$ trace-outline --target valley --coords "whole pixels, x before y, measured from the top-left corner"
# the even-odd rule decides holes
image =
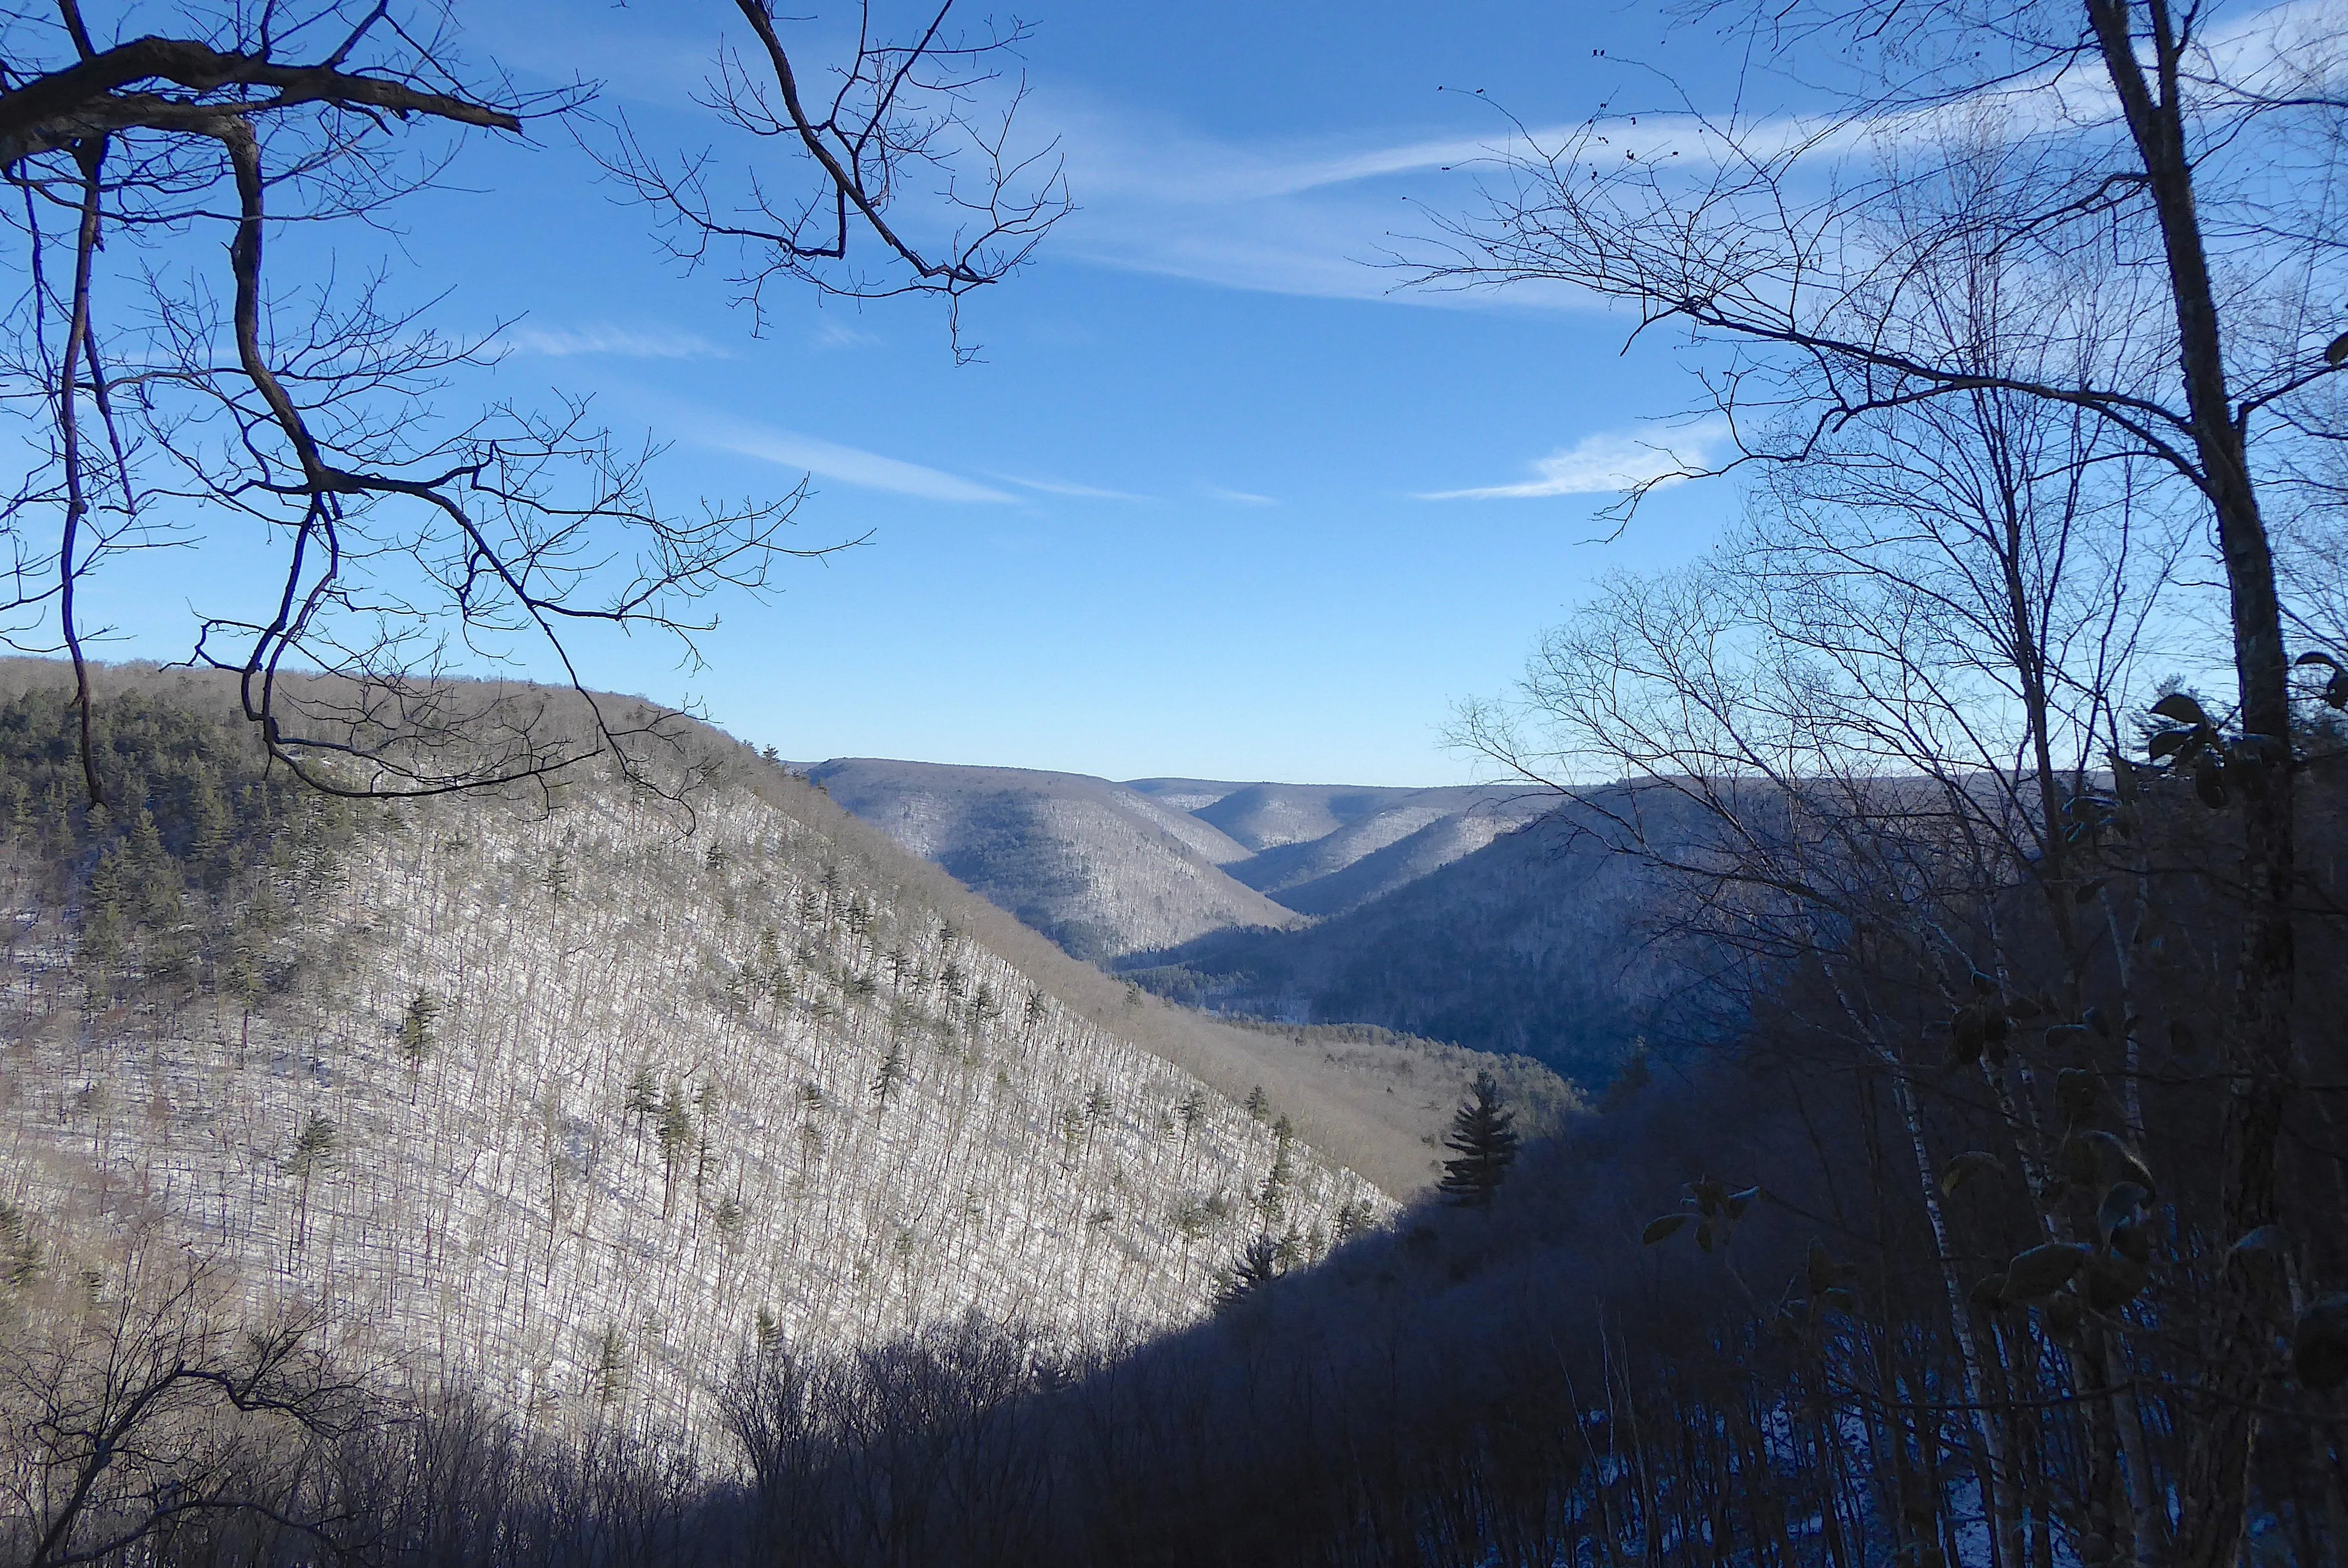
[[[1676,980],[1661,889],[1617,844],[1604,804],[1499,785],[1407,789],[1148,779],[1128,783],[1010,770],[855,760],[808,765],[805,774],[843,805],[1069,949],[1179,1003],[1285,1024],[1369,1026],[1499,1054],[1532,1057],[1571,1080],[1602,1085],[1643,1039],[1661,1040],[1671,1029]]]
[[[1428,1175],[1428,1146],[1471,1069],[1464,1054],[1363,1039],[1344,1047],[1228,1026],[1141,996],[1059,953],[746,748],[695,730],[678,765],[705,783],[675,803],[588,777],[545,796],[462,797],[336,811],[315,800],[255,845],[252,871],[212,870],[223,830],[189,818],[181,778],[233,801],[251,790],[229,731],[222,774],[164,754],[131,837],[60,815],[38,728],[59,714],[57,667],[15,663],[5,727],[35,736],[8,786],[35,814],[9,840],[12,923],[0,1145],[11,1214],[50,1277],[186,1249],[232,1297],[329,1304],[345,1350],[394,1357],[418,1387],[465,1387],[566,1430],[615,1419],[668,1446],[706,1444],[715,1392],[747,1347],[873,1345],[971,1314],[1021,1323],[1073,1352],[1196,1318],[1242,1243],[1266,1230],[1308,1260],[1378,1221]],[[216,683],[109,671],[108,723],[214,735]],[[88,944],[88,895],[53,847],[67,831],[96,834],[109,889],[134,876],[145,922],[103,956]],[[194,951],[162,947],[152,910],[192,900],[216,910],[220,934]]]
[[[1654,5],[560,5],[525,0],[57,0],[0,23],[0,162],[11,182],[0,654],[0,1563],[30,1568],[2343,1568],[2348,1551],[2348,12],[2326,0],[1810,0]]]

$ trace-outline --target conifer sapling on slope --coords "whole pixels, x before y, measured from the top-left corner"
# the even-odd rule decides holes
[[[1471,1097],[1455,1112],[1453,1129],[1444,1142],[1458,1157],[1446,1161],[1439,1187],[1447,1203],[1464,1205],[1487,1206],[1518,1151],[1519,1136],[1513,1129],[1515,1112],[1504,1106],[1498,1085],[1488,1071],[1476,1079]]]
[[[408,1065],[411,1081],[411,1105],[414,1102],[422,1068],[437,1042],[435,1027],[440,1009],[439,1001],[428,992],[418,989],[406,1009],[399,1030],[399,1050]]]
[[[1283,1257],[1280,1242],[1268,1234],[1261,1234],[1249,1242],[1231,1266],[1221,1271],[1213,1302],[1218,1310],[1228,1310],[1249,1299],[1253,1294],[1285,1271],[1287,1260]]]
[[[306,1242],[309,1216],[309,1202],[312,1179],[316,1171],[334,1163],[340,1143],[339,1129],[333,1121],[320,1112],[310,1113],[296,1136],[294,1149],[286,1163],[286,1170],[300,1181],[292,1245],[297,1250]]]

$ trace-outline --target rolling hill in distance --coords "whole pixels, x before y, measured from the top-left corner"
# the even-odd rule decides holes
[[[806,775],[848,810],[880,828],[909,851],[935,863],[1078,958],[1107,960],[1130,951],[1169,945],[1231,926],[1302,925],[1302,917],[1222,870],[1251,852],[1206,820],[1123,785],[1076,774],[854,759],[817,764]]]
[[[1679,953],[1659,935],[1658,889],[1643,865],[1586,831],[1570,804],[1498,833],[1464,833],[1454,820],[1440,820],[1347,869],[1357,870],[1434,842],[1422,861],[1395,867],[1389,886],[1297,929],[1233,927],[1161,949],[1126,955],[1117,970],[1161,995],[1210,1010],[1304,1022],[1357,1021],[1490,1051],[1529,1055],[1580,1083],[1604,1084],[1642,1040],[1669,1030],[1673,997],[1683,979]],[[1486,841],[1464,853],[1451,853],[1471,835]]]
[[[1601,1082],[1663,1016],[1676,978],[1671,958],[1650,937],[1659,920],[1653,880],[1588,829],[1596,819],[1571,799],[1506,786],[1382,787],[1153,778],[1122,783],[1080,775],[850,758],[809,765],[805,775],[843,805],[1079,957],[1101,963],[1171,1000],[1294,1025],[1366,1025],[1496,1052],[1530,1056],[1581,1081]]]

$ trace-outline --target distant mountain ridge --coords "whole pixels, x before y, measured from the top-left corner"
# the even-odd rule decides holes
[[[1249,851],[1210,824],[1111,781],[1036,771],[845,759],[815,764],[805,775],[843,806],[1081,958],[1103,961],[1137,949],[1177,944],[1221,927],[1301,925],[1301,917],[1223,873],[1220,864],[1247,859]]]
[[[1231,870],[1234,876],[1299,913],[1318,917],[1346,913],[1480,849],[1499,836],[1547,814],[1558,804],[1550,797],[1528,797],[1517,791],[1454,787],[1406,792],[1321,836],[1270,847]]]
[[[1674,995],[1684,986],[1684,952],[1667,938],[1668,916],[1656,878],[1636,858],[1617,852],[1605,834],[1586,832],[1581,812],[1570,801],[1419,872],[1385,876],[1385,889],[1300,929],[1227,928],[1166,949],[1126,956],[1117,971],[1159,994],[1189,1005],[1300,1024],[1364,1022],[1487,1050],[1530,1056],[1580,1082],[1604,1082],[1640,1039],[1671,1032]],[[1336,876],[1382,873],[1381,857],[1411,855],[1423,835],[1462,832],[1447,818],[1355,863]]]
[[[833,759],[803,769],[839,804],[1080,957],[1106,963],[1234,927],[1299,928],[1314,917],[1346,912],[1466,855],[1546,811],[1554,802],[1503,788],[1311,785],[1166,777],[1120,783],[1088,775],[873,759]]]
[[[1254,853],[1321,839],[1344,826],[1366,817],[1418,791],[1400,788],[1252,783],[1222,785],[1223,793],[1209,804],[1186,808],[1200,819],[1213,825]],[[1148,794],[1154,781],[1138,781],[1128,786]],[[1183,781],[1196,787],[1203,781]]]
[[[1351,786],[1159,777],[1121,783],[1079,775],[856,759],[819,764],[807,772],[842,804],[1065,947],[1174,1000],[1290,1024],[1365,1024],[1540,1061],[1566,1074],[1601,1081],[1658,1020],[1674,975],[1646,933],[1658,888],[1632,861],[1580,830],[1572,799],[1511,786]]]

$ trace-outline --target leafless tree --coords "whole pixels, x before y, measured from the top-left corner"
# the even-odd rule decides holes
[[[1951,1398],[1978,1450],[1984,1500],[2012,1553],[2044,1482],[2013,1464],[2014,1443],[1991,1390],[2000,1381],[1942,1189],[1949,1150],[1934,1148],[1933,1100],[1971,1092],[1999,1110],[2011,1160],[2038,1193],[2056,1163],[2060,1126],[2039,1102],[2059,1069],[2085,1064],[2027,1046],[2008,1050],[2021,994],[2054,977],[2062,1017],[2076,1019],[2106,949],[2085,917],[2110,879],[2100,844],[2066,839],[2073,825],[2110,806],[2093,769],[2158,571],[2138,579],[2088,569],[2085,586],[2044,569],[2095,554],[2086,520],[2036,496],[1990,489],[1974,528],[1932,526],[1927,488],[1912,472],[1896,488],[1903,527],[1844,510],[1895,471],[1870,462],[1842,472],[1806,469],[1792,514],[1735,538],[1722,558],[1654,582],[1625,578],[1542,647],[1528,686],[1541,713],[1560,723],[1549,740],[1635,782],[1626,793],[1588,795],[1581,808],[1616,845],[1666,871],[1683,892],[1678,925],[1707,948],[1740,953],[1767,988],[1797,975],[1827,998],[1807,1014],[1817,1067],[1871,1076],[1887,1087],[1905,1148],[1886,1163],[1927,1221],[1948,1324]],[[1540,766],[1517,738],[1488,727],[1480,738],[1519,767]],[[2072,1241],[2074,1215],[2054,1204],[2035,1215],[2041,1235]],[[2132,1040],[2123,1061],[2096,1061],[2133,1096],[2138,1069]],[[1903,459],[1957,455],[1909,433]],[[1992,525],[2029,517],[2016,550]],[[2106,1381],[2094,1366],[2075,1381],[2091,1400]],[[1996,1039],[1985,1051],[1978,1022],[1994,1012]],[[2034,909],[2017,924],[2017,895]]]
[[[253,1515],[331,1544],[339,1521],[327,1516],[295,1519],[283,1513],[301,1450],[314,1440],[345,1435],[371,1415],[356,1384],[335,1371],[320,1345],[324,1321],[316,1307],[302,1308],[258,1328],[243,1320],[216,1272],[163,1247],[135,1246],[119,1274],[54,1285],[53,1295],[88,1287],[96,1299],[49,1303],[29,1324],[15,1324],[0,1353],[0,1419],[5,1419],[10,1473],[7,1529],[33,1568],[99,1562],[231,1516]]]
[[[721,591],[758,592],[781,559],[824,552],[789,542],[798,495],[677,510],[656,501],[647,474],[654,450],[626,447],[578,401],[447,410],[495,342],[448,336],[385,276],[281,278],[267,264],[276,239],[295,229],[354,233],[437,179],[472,139],[573,123],[592,140],[590,87],[523,93],[492,63],[469,59],[446,0],[191,4],[167,9],[173,33],[125,36],[160,13],[57,0],[0,8],[0,154],[26,268],[0,358],[0,396],[32,456],[0,511],[11,556],[0,613],[16,647],[67,652],[86,679],[87,584],[106,561],[135,548],[199,542],[202,528],[257,528],[269,547],[248,573],[253,607],[206,619],[192,660],[237,673],[242,707],[276,757],[319,788],[353,794],[416,794],[546,776],[597,753],[633,761],[659,733],[587,692],[570,653],[574,637],[595,627],[692,641]],[[623,128],[607,164],[686,229],[693,255],[718,237],[742,243],[750,297],[781,277],[857,297],[922,292],[958,301],[1018,266],[1066,205],[1055,162],[1010,156],[1009,100],[982,134],[980,99],[1017,27],[963,37],[943,6],[920,12],[902,43],[865,6],[828,105],[808,108],[792,20],[764,0],[738,0],[731,11],[758,41],[747,60],[720,42],[705,102],[754,149],[746,220],[713,196],[714,153],[669,172]],[[534,649],[558,661],[576,700],[451,681]],[[86,784],[94,802],[106,787],[85,731]]]
[[[598,150],[605,167],[661,219],[671,254],[695,266],[722,248],[737,258],[731,280],[763,324],[766,291],[780,282],[811,286],[827,296],[862,300],[911,292],[941,295],[952,312],[966,293],[1000,279],[1025,260],[1067,204],[1052,149],[1020,149],[1013,128],[1025,87],[1002,82],[999,63],[1030,36],[1022,24],[992,20],[968,37],[950,32],[948,0],[901,45],[879,39],[870,2],[860,8],[853,57],[837,72],[828,97],[804,86],[780,35],[784,18],[761,0],[736,0],[757,46],[750,58],[726,47],[700,100],[728,128],[755,140],[791,148],[811,165],[811,179],[778,188],[756,166],[736,178],[710,153],[678,158],[647,146],[623,117]],[[947,233],[942,243],[924,244],[893,209],[907,184],[923,177],[937,181],[937,209],[919,216]],[[850,251],[860,241],[874,252],[868,262]],[[956,316],[956,354],[968,357]]]
[[[2348,252],[2329,217],[2342,182],[2343,67],[2337,33],[2314,14],[2279,8],[2249,16],[2170,0],[1821,2],[1787,6],[1703,5],[1702,17],[1745,32],[1756,56],[1832,61],[1841,76],[1804,87],[1808,109],[1776,118],[1610,112],[1550,144],[1527,137],[1505,149],[1488,209],[1459,222],[1425,277],[1459,286],[1560,280],[1625,303],[1644,328],[1675,323],[1720,352],[1706,375],[1709,400],[1738,435],[1736,463],[1805,463],[1842,432],[1925,404],[1992,393],[2078,410],[2107,428],[2107,443],[2161,473],[2212,531],[2226,586],[2234,712],[2203,724],[2195,750],[2240,830],[2241,934],[2223,1057],[2224,1230],[2240,1237],[2279,1220],[2277,1163],[2287,1106],[2309,1063],[2294,1029],[2297,866],[2292,669],[2284,592],[2261,489],[2307,474],[2339,436],[2323,384],[2348,361]],[[2180,1562],[2230,1563],[2242,1542],[2255,1412],[2283,1368],[2270,1348],[2289,1308],[2278,1272],[2233,1254],[2216,1265],[2220,1315],[2183,1497]],[[1982,360],[1971,341],[1940,330],[1951,270],[1985,257],[2075,293],[2070,310],[2029,322],[2031,354]]]

